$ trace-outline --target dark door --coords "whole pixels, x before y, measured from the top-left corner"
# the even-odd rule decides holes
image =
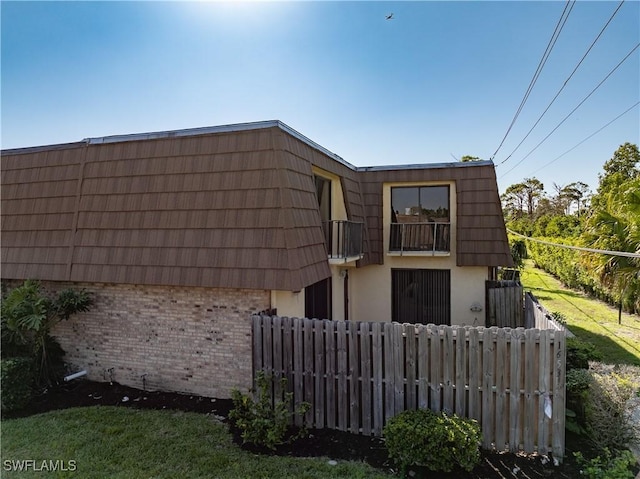
[[[404,323],[439,324],[451,325],[451,315],[450,270],[420,269],[392,269],[392,321]]]
[[[309,318],[326,319],[331,319],[331,278],[327,278],[305,288],[305,317]]]

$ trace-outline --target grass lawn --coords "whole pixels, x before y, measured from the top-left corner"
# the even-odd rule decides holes
[[[565,288],[558,280],[544,271],[534,267],[533,262],[528,260],[521,276],[521,281],[526,291],[531,291],[545,308],[550,312],[559,312],[565,316],[569,328],[578,338],[592,343],[601,351],[604,356],[603,362],[607,363],[640,365],[640,317],[623,313],[621,326],[618,322],[618,310],[598,300],[591,299],[579,292]]]
[[[225,425],[211,417],[200,414],[171,411],[144,410],[105,406],[95,406],[54,411],[29,417],[2,421],[2,478],[68,477],[88,479],[97,478],[230,478],[385,478],[392,477],[374,469],[364,463],[339,461],[335,466],[327,464],[328,459],[309,459],[256,455],[244,451],[233,443]],[[7,461],[35,460],[39,468],[43,460],[58,461],[68,469],[75,464],[75,471],[48,473],[40,471],[14,472],[7,470]]]

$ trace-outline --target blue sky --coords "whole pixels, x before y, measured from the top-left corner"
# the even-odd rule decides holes
[[[357,166],[449,162],[468,154],[489,160],[498,147],[529,84],[564,7],[565,1],[433,2],[268,2],[240,3],[165,2],[1,2],[2,25],[1,116],[2,149],[77,141],[84,138],[278,119]],[[569,119],[526,159],[526,155],[578,105],[640,41],[640,1],[627,0],[543,119],[516,152],[505,161],[541,114],[620,3],[577,1],[520,116],[495,158],[500,191],[528,177],[538,177],[552,193],[552,185],[583,181],[595,189],[603,164],[623,142],[640,143],[640,111],[638,106],[569,153],[557,158],[640,100],[640,48],[636,50]]]

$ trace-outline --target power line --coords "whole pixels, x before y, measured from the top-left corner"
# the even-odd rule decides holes
[[[567,0],[560,18],[557,23],[553,33],[541,58],[533,76],[522,100],[504,136],[495,152],[491,157],[491,161],[503,145],[507,137],[520,114],[545,64],[567,20],[569,15],[575,4],[575,0]]]
[[[550,242],[529,237],[515,232],[507,228],[508,232],[514,235],[525,239],[531,241],[552,246],[581,251],[594,253],[603,254],[614,256],[620,256],[634,258],[640,258],[640,253],[636,253],[604,250],[589,248],[580,247],[555,243]]]
[[[531,128],[510,154],[500,163],[500,165],[509,160],[529,136],[545,115],[573,76],[604,32],[622,6],[625,0],[622,0],[618,6],[599,33],[589,47],[561,87]]]
[[[555,127],[530,151],[517,163],[509,170],[502,174],[503,176],[515,169],[518,166],[536,150],[578,109],[591,95],[597,91],[604,82],[625,62],[640,45],[638,42],[632,49],[605,77],[572,111],[563,118],[559,124]]]
[[[607,127],[623,116],[634,108],[640,104],[640,100],[615,118],[594,132],[574,146],[557,157],[544,165],[538,169],[531,173],[532,174],[536,173],[545,168],[573,150]]]

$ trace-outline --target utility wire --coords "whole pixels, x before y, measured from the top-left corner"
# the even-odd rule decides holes
[[[638,43],[632,49],[605,77],[572,111],[562,119],[562,121],[555,127],[530,151],[517,163],[512,168],[501,175],[503,176],[515,169],[518,166],[536,150],[582,105],[591,95],[597,91],[602,84],[629,58],[638,47],[640,47],[640,43]]]
[[[623,116],[634,108],[640,104],[640,100],[615,118],[597,130],[574,146],[557,157],[530,174],[532,175],[536,173],[545,168],[573,150],[607,127]]]
[[[594,253],[603,254],[614,256],[620,256],[634,258],[640,258],[640,253],[636,253],[616,251],[603,250],[590,248],[579,247],[570,245],[559,244],[537,239],[520,234],[513,231],[507,228],[508,232],[514,235],[525,239],[531,241],[552,246],[581,251]]]
[[[508,128],[497,149],[491,157],[492,161],[498,152],[503,145],[507,137],[520,114],[545,64],[567,20],[569,15],[575,4],[575,0],[567,0],[564,9],[544,52],[522,100]]]
[[[582,57],[566,80],[542,113],[531,128],[520,142],[514,149],[499,165],[503,164],[511,158],[512,156],[519,148],[529,136],[545,115],[573,76],[604,32],[622,6],[625,0],[622,0],[616,9]]]

